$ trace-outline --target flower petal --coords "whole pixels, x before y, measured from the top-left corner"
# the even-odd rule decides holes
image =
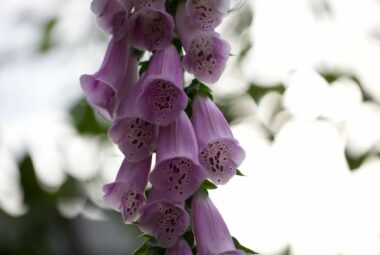
[[[206,169],[209,178],[216,184],[226,184],[236,173],[237,167],[241,164],[245,157],[245,152],[239,145],[238,141],[234,139],[231,131],[226,120],[223,115],[214,103],[207,97],[199,95],[194,98],[192,106],[193,106],[192,122],[197,139],[200,152],[199,155],[199,162]]]
[[[190,19],[192,23],[198,27],[203,30],[211,30],[217,27],[221,22],[224,16],[227,12],[230,4],[230,0],[186,0],[186,12]]]
[[[143,120],[138,117],[126,117],[124,118],[120,118],[114,121],[112,126],[109,130],[108,135],[111,140],[116,144],[117,144],[120,150],[130,162],[138,162],[146,158],[151,155],[154,149],[158,130],[156,126]]]
[[[108,33],[112,33],[115,39],[118,40],[125,36],[127,32],[128,14],[129,16],[130,8],[128,11],[121,3],[116,0],[93,0],[91,4],[91,8],[95,15],[97,15],[97,23],[100,28],[104,31]]]
[[[179,239],[177,243],[173,247],[166,249],[165,255],[191,255],[193,254],[191,249],[185,240],[181,239]]]
[[[183,64],[186,71],[193,74],[198,79],[204,82],[210,83],[214,83],[219,79],[225,68],[230,52],[230,45],[225,40],[221,39],[219,34],[213,31],[204,31],[197,29],[191,24],[186,17],[184,4],[180,4],[177,9],[176,18],[177,29],[182,43],[184,47],[186,54],[183,60]]]
[[[198,163],[197,147],[196,140],[191,123],[186,114],[182,112],[175,122],[165,127],[161,127],[159,132],[156,161],[156,165],[150,177],[150,181],[154,187],[163,191],[170,200],[183,201],[193,194],[205,177],[205,173]]]
[[[105,194],[103,198],[106,205],[117,211],[121,212],[125,223],[131,222],[137,219],[139,215],[139,210],[145,201],[144,194],[143,194],[148,181],[148,175],[150,170],[151,158],[149,158],[136,164],[128,162],[125,158],[120,168],[115,182],[104,185],[103,190]]]
[[[134,0],[134,6],[135,10],[138,10],[145,7],[151,7],[157,9],[165,9],[165,0]]]
[[[183,70],[180,63],[179,55],[174,46],[170,46],[154,55],[151,61],[143,81],[141,92],[138,99],[139,105],[138,110],[138,114],[144,119],[159,126],[164,126],[173,122],[186,107],[188,99],[183,89]]]
[[[85,74],[80,77],[80,81],[82,89],[83,90],[90,105],[94,108],[107,119],[112,119],[121,99],[127,94],[131,85],[135,82],[137,74],[137,60],[130,52],[126,44],[126,40],[125,39],[117,41],[113,38],[109,43],[105,57],[99,70],[92,75]]]
[[[189,217],[188,213],[184,210],[183,203],[181,204],[174,203],[168,200],[163,199],[159,199],[149,202],[150,198],[149,198],[148,202],[141,210],[141,215],[139,221],[139,225],[140,229],[146,233],[154,236],[160,244],[167,248],[175,245],[179,237],[184,234],[189,225]],[[157,192],[153,189],[150,194]]]
[[[136,48],[142,50],[147,50],[151,51],[156,50],[160,50],[164,48],[169,45],[173,37],[174,26],[174,22],[172,17],[164,10],[158,9],[151,7],[143,7],[132,14],[130,18],[128,27],[129,33],[129,39],[131,44]]]
[[[222,217],[219,212],[206,193],[200,190],[193,198],[192,203],[192,221],[193,229],[197,246],[197,255],[215,255],[220,254],[224,252],[231,251],[236,249],[234,244],[230,233]]]

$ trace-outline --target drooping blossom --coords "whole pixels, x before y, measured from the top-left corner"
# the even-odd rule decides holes
[[[117,144],[120,150],[130,162],[138,162],[150,156],[155,148],[157,138],[158,130],[157,126],[142,119],[138,113],[139,107],[137,96],[139,95],[144,78],[142,77],[132,88],[126,99],[123,100],[120,106],[116,116],[108,133],[109,138],[116,144]]]
[[[115,181],[103,186],[105,204],[115,210],[121,212],[125,223],[129,223],[135,221],[139,215],[141,206],[144,204],[145,200],[144,193],[148,180],[148,176],[151,164],[151,157],[150,157],[138,163],[132,163],[125,159],[124,160],[119,170]]]
[[[147,203],[141,210],[141,215],[139,219],[139,226],[142,231],[155,237],[160,244],[165,247],[171,247],[175,245],[179,237],[184,234],[189,225],[189,216],[184,207],[184,202],[174,202],[170,200],[160,191],[153,188],[150,193]]]
[[[208,96],[197,95],[192,102],[193,113],[191,118],[197,139],[199,150],[199,159],[200,163],[206,170],[209,178],[216,184],[226,184],[236,173],[237,167],[241,164],[245,157],[245,152],[239,145],[238,141],[234,137],[226,120],[218,108]]]
[[[128,25],[128,16],[131,10],[132,6],[130,5],[123,6],[118,0],[93,0],[91,4],[91,9],[97,17],[97,23],[100,28],[105,32],[113,35],[115,40],[119,40],[125,36],[127,32]]]
[[[176,246],[174,246],[170,248],[166,249],[165,255],[191,255],[193,254],[191,249],[188,244],[184,239],[179,239],[175,245]]]
[[[163,49],[171,43],[174,33],[174,21],[171,15],[165,11],[164,1],[159,0],[157,1],[134,1],[135,5],[134,11],[130,18],[128,26],[130,44],[136,48],[142,50],[147,50],[151,51]]]
[[[147,70],[142,80],[141,88],[138,97],[138,112],[142,119],[160,126],[164,126],[173,122],[180,114],[182,110],[186,107],[188,100],[187,96],[184,91],[183,70],[180,63],[180,58],[178,53],[174,46],[170,45],[163,50],[155,54],[151,59]]]
[[[86,96],[87,100],[92,107],[108,120],[112,119],[120,101],[124,99],[129,90],[130,86],[134,83],[137,78],[137,60],[130,51],[127,45],[125,36],[123,39],[119,40],[112,38],[109,44],[102,64],[99,70],[95,73],[91,75],[86,74],[81,76],[80,79],[81,86]]]
[[[138,10],[145,7],[152,7],[156,9],[160,9],[165,10],[165,0],[132,0],[132,1],[134,5],[135,10]],[[126,0],[128,1],[130,1],[130,0]]]
[[[198,150],[195,135],[190,121],[185,112],[182,112],[175,122],[165,127],[161,127],[159,133],[156,160],[156,165],[149,178],[153,186],[158,189],[161,189],[166,196],[170,199],[178,201],[183,201],[193,194],[197,189],[205,177],[204,171],[200,166],[198,162]]]
[[[236,250],[232,237],[221,215],[205,191],[199,190],[193,198],[191,208],[192,225],[196,242],[197,250],[197,255],[208,255],[235,254],[237,255],[246,253]]]
[[[224,17],[228,11],[230,4],[230,0],[186,0],[186,13],[190,19],[193,24],[194,25],[203,30],[211,30],[217,27],[222,21]]]
[[[204,31],[196,27],[190,22],[186,14],[185,5],[184,3],[180,3],[177,9],[176,18],[177,30],[186,53],[183,60],[183,64],[186,71],[193,74],[198,79],[204,82],[210,83],[214,83],[219,79],[225,68],[230,52],[230,45],[225,40],[221,39],[220,35],[214,31]]]

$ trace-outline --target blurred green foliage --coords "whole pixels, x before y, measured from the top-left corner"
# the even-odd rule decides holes
[[[70,110],[70,114],[72,118],[73,124],[74,126],[80,134],[102,135],[106,134],[110,124],[105,121],[101,116],[92,109],[84,98],[82,98],[75,104],[74,104]]]

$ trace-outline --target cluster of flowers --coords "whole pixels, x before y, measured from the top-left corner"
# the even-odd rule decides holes
[[[198,92],[191,100],[192,113],[191,120],[185,112],[189,99],[184,90],[184,69],[195,76],[198,80],[209,83],[217,82],[224,69],[230,52],[229,44],[220,37],[213,29],[221,22],[229,7],[229,0],[202,0],[170,1],[176,3],[175,21],[165,8],[165,0],[93,0],[91,8],[96,15],[99,27],[112,35],[104,60],[99,70],[91,75],[82,75],[80,79],[81,85],[89,103],[93,108],[112,123],[108,135],[125,156],[115,181],[104,186],[104,201],[110,207],[120,212],[125,223],[137,222],[142,231],[155,237],[160,246],[167,248],[166,254],[192,254],[192,250],[182,236],[189,228],[191,215],[192,228],[195,238],[197,254],[202,255],[227,254],[246,254],[236,248],[224,221],[205,191],[199,188],[206,177],[216,184],[226,184],[236,173],[236,169],[244,159],[245,153],[233,136],[225,118],[210,98]],[[138,77],[138,59],[134,53],[135,49],[154,52],[145,71]],[[183,58],[172,43],[175,27],[185,52]],[[151,172],[151,157],[156,152],[156,164]],[[191,209],[185,207],[185,201],[191,197]],[[148,181],[151,185],[149,196],[145,197]]]

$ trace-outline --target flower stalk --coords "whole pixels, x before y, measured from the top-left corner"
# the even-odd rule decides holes
[[[246,254],[241,245],[237,247],[221,215],[208,195],[207,189],[214,189],[220,184],[226,184],[237,172],[237,168],[245,158],[245,151],[234,137],[224,116],[213,101],[211,91],[203,82],[214,83],[220,79],[230,55],[230,46],[214,29],[220,24],[229,10],[230,0],[93,0],[91,8],[96,16],[98,26],[111,37],[105,58],[99,70],[92,75],[84,75],[80,77],[81,86],[90,105],[104,117],[112,122],[108,134],[111,141],[115,143],[124,155],[124,160],[114,181],[103,186],[105,204],[121,214],[125,223],[136,223],[149,240],[135,254],[164,254],[157,251],[164,251],[166,255],[191,255],[195,253],[201,255]],[[150,60],[138,69],[138,60],[133,53],[137,51],[151,51]],[[184,72],[192,74],[195,78],[189,86],[184,83]],[[153,153],[156,157],[155,164],[151,165]]]

